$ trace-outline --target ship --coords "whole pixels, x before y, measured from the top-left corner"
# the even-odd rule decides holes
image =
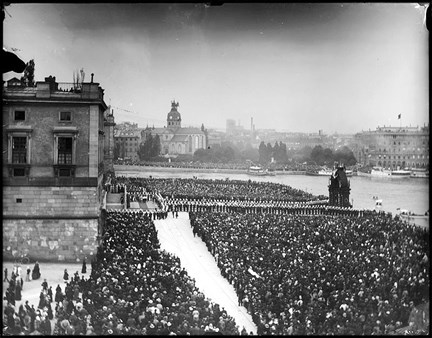
[[[250,166],[247,171],[248,176],[249,175],[256,176],[274,176],[276,175],[274,171],[270,171],[259,166]]]
[[[306,175],[317,176],[332,176],[334,170],[326,168],[323,168],[319,170],[312,170],[306,171]]]
[[[424,169],[420,168],[413,168],[412,170],[411,168],[410,177],[413,178],[429,178],[429,170]]]

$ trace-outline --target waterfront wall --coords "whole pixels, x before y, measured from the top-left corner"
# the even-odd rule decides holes
[[[242,174],[246,174],[248,170],[244,169],[237,169],[215,168],[199,168],[177,167],[148,166],[132,165],[114,165],[115,172],[134,171],[140,171],[147,172],[151,173],[152,171],[163,172],[192,172],[215,173],[221,173]],[[275,171],[276,175],[305,175],[307,171]]]

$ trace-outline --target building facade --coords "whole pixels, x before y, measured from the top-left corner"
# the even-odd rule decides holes
[[[137,129],[138,130],[115,130],[114,137],[117,158],[120,158],[124,160],[128,160],[135,161],[139,160],[138,151],[140,145],[142,141],[141,135],[141,131]]]
[[[102,230],[101,209],[104,197],[103,184],[106,162],[109,158],[113,140],[108,140],[115,120],[106,114],[107,108],[103,98],[103,90],[98,83],[93,83],[93,73],[91,83],[71,84],[59,83],[51,76],[31,87],[10,83],[4,84],[3,95],[3,257],[10,258],[25,256],[36,260],[65,261],[78,261],[85,257],[89,259],[95,254]]]
[[[363,165],[376,166],[393,169],[402,168],[429,168],[429,125],[421,127],[377,127],[375,131],[364,131],[355,135],[354,140],[355,147],[353,149],[354,154],[358,162]]]
[[[178,102],[172,101],[171,106],[172,104],[171,110],[167,115],[167,126],[163,128],[146,128],[144,131],[144,135],[151,134],[152,136],[159,135],[161,146],[161,155],[174,156],[187,154],[188,155],[193,155],[196,150],[201,149],[207,149],[207,142],[206,135],[203,128],[192,128],[190,127],[186,128],[182,127],[181,120],[182,122],[181,115],[177,109],[179,105]]]

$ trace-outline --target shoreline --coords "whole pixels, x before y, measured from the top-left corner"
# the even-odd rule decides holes
[[[142,171],[147,172],[153,171],[164,172],[197,172],[220,173],[247,174],[247,169],[239,169],[217,168],[199,168],[177,167],[153,166],[127,165],[114,165],[114,171]],[[276,176],[281,175],[305,175],[307,171],[275,171]]]

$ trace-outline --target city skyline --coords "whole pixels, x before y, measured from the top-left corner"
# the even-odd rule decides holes
[[[105,102],[113,106],[116,122],[130,121],[142,126],[164,127],[172,100],[178,101],[183,125],[225,130],[226,119],[232,119],[249,130],[252,117],[256,129],[273,129],[281,131],[351,134],[381,126],[422,126],[429,123],[428,32],[424,23],[424,7],[407,4],[234,4],[212,7],[200,4],[12,4],[6,7],[4,23],[4,46],[25,61],[35,59],[35,81],[41,81],[50,75],[55,76],[58,82],[72,82],[74,72],[84,68],[86,82],[94,72],[94,78],[105,90]],[[4,80],[23,75],[10,72],[3,75]]]

